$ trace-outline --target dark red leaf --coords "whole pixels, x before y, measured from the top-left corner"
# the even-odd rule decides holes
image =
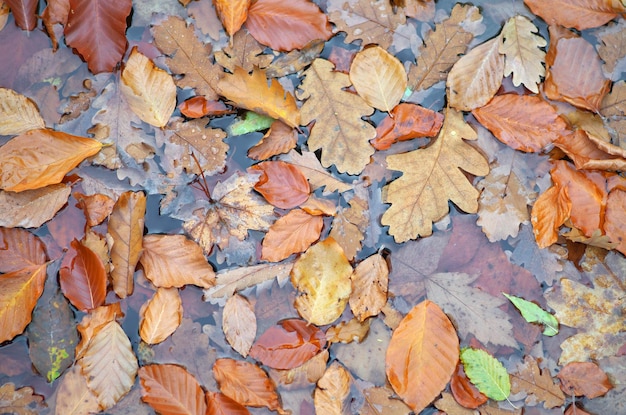
[[[100,258],[92,251],[75,239],[71,245],[62,262],[60,272],[60,282],[61,288],[64,294],[76,308],[82,311],[86,311],[91,310],[103,304],[105,300],[106,294],[107,275],[103,264]]]
[[[463,366],[460,362],[457,366],[456,370],[451,379],[450,384],[452,394],[457,403],[466,408],[474,409],[488,401],[488,398],[483,394],[474,386],[466,375]]]
[[[37,27],[37,8],[39,1],[37,0],[6,0],[6,1],[14,15],[16,25],[24,30],[31,31]]]

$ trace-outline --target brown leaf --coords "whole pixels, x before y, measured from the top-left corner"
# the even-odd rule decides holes
[[[611,383],[606,374],[595,363],[589,362],[575,362],[566,364],[556,376],[561,380],[561,388],[566,394],[576,396],[584,396],[591,399],[605,395],[610,390],[614,387]]]
[[[383,257],[378,254],[374,254],[363,261],[355,268],[351,276],[352,291],[349,301],[350,307],[353,313],[361,322],[370,317],[378,314],[387,301],[387,293],[389,269],[387,263]]]
[[[326,16],[315,3],[305,0],[293,0],[286,3],[280,0],[256,0],[250,7],[246,26],[254,38],[262,44],[266,45],[277,51],[288,51],[302,48],[312,41],[320,39],[327,40],[332,36],[332,31]]]
[[[142,400],[147,403],[156,411],[163,414],[191,414],[204,415],[207,411],[207,405],[204,391],[196,379],[182,367],[172,364],[152,364],[141,367],[138,372],[141,384]]]
[[[326,338],[323,332],[318,328],[301,319],[286,319],[279,322],[265,331],[257,340],[250,350],[250,356],[268,367],[275,369],[291,369],[300,366],[318,354],[324,347],[326,343]]]
[[[571,135],[571,131],[568,127],[566,122],[551,105],[537,96],[510,94],[495,96],[488,104],[473,110],[472,113],[482,125],[487,128],[501,141],[514,149],[529,152],[540,152],[547,146],[561,137],[567,137]]]
[[[153,297],[144,304],[142,306],[139,312],[140,318],[139,333],[143,341],[149,345],[160,343],[172,334],[181,324],[183,312],[182,301],[177,288],[165,288],[159,287]]]
[[[121,310],[120,302],[117,302],[112,304],[100,306],[84,316],[78,325],[77,328],[80,334],[81,339],[76,348],[76,360],[81,359],[88,348],[93,337],[98,333],[99,329],[118,318],[122,318],[124,314]]]
[[[262,246],[261,259],[273,262],[277,262],[287,258],[292,254],[305,251],[312,243],[319,239],[323,224],[323,217],[318,215],[316,216],[310,214],[301,209],[295,209],[290,211],[284,216],[278,219],[269,229],[263,241]]]
[[[534,203],[531,214],[531,221],[535,238],[539,247],[544,248],[549,246],[556,242],[558,238],[558,231],[560,227],[569,217],[571,213],[572,203],[567,194],[567,189],[553,186],[540,195]]]
[[[567,27],[571,27],[581,30],[597,27],[603,25],[616,17],[618,13],[624,12],[624,8],[617,2],[602,0],[555,0],[548,2],[540,0],[524,0],[524,2],[531,10],[534,14],[539,16],[550,25],[557,24]]]
[[[45,128],[45,124],[43,119],[40,114],[36,104],[29,98],[10,89],[4,88],[0,88],[0,135],[13,135],[25,133],[33,129],[38,129]]]
[[[104,265],[99,257],[92,251],[75,239],[71,244],[63,259],[59,273],[59,280],[63,293],[77,309],[87,312],[104,304],[106,296],[107,280],[107,276]]]
[[[548,369],[541,370],[538,365],[536,360],[530,356],[526,356],[523,363],[518,365],[518,372],[511,374],[511,392],[515,394],[522,392],[526,395],[525,404],[533,406],[542,401],[544,408],[552,408],[562,406],[565,401],[565,397],[559,386],[554,383],[551,375]]]
[[[447,392],[443,392],[441,398],[434,402],[434,406],[441,411],[444,411],[446,415],[476,415],[476,410],[468,409],[457,402],[453,396],[453,395]]]
[[[70,8],[70,4],[69,0],[49,0],[41,15],[44,26],[51,39],[54,52],[58,49],[58,40],[56,39],[56,35],[54,31],[54,25],[57,24],[66,25],[69,16]]]
[[[361,343],[369,333],[369,331],[372,319],[367,319],[363,321],[359,321],[356,317],[348,321],[341,321],[338,325],[329,327],[329,328],[326,332],[326,337],[329,343],[346,343],[344,344],[355,342]]]
[[[274,56],[270,54],[263,54],[265,48],[246,30],[240,30],[232,37],[231,44],[226,46],[221,50],[214,53],[216,62],[233,73],[236,67],[242,67],[246,72],[250,72],[256,67],[262,69],[267,69],[268,65],[272,62]]]
[[[248,150],[248,157],[254,160],[264,160],[276,155],[289,152],[291,150],[297,145],[297,134],[296,130],[290,127],[281,121],[275,120],[268,131],[260,141]]]
[[[276,278],[282,280],[288,278],[294,262],[284,262],[275,264],[270,263],[266,263],[248,267],[239,267],[227,270],[220,270],[216,277],[216,285],[212,288],[205,291],[205,295],[209,298],[218,299],[224,297],[230,297],[237,291],[253,286],[262,282]]]
[[[321,55],[323,48],[324,50],[325,41],[321,39],[310,42],[301,49],[293,50],[286,54],[279,56],[267,66],[267,75],[271,78],[278,78],[300,72],[310,65],[313,61]]]
[[[225,395],[221,393],[207,391],[206,394],[207,410],[206,415],[249,415],[250,413],[247,408]]]
[[[83,59],[87,62],[89,69],[92,73],[111,72],[121,60],[126,49],[127,43],[125,34],[127,25],[126,20],[132,10],[132,1],[128,0],[112,3],[105,0],[70,0],[70,7],[71,11],[64,31],[66,43],[77,51]]]
[[[256,336],[257,326],[256,316],[254,312],[254,308],[246,298],[238,294],[235,294],[227,300],[223,310],[222,319],[222,328],[227,341],[235,350],[245,358],[248,354]]]
[[[571,403],[567,408],[564,413],[564,415],[593,415],[588,412],[582,409],[577,405],[575,403]]]
[[[207,127],[207,118],[201,118],[182,123],[178,121],[171,123],[170,127],[174,129],[170,138],[171,143],[182,146],[180,158],[174,161],[176,166],[179,162],[186,171],[199,175],[202,171],[207,176],[213,175],[223,170],[226,164],[226,155],[230,146],[223,141],[226,137],[226,132],[220,129]],[[201,166],[198,166],[192,156],[192,154],[196,156]]]
[[[14,17],[16,25],[23,30],[31,31],[35,29],[37,25],[37,19],[38,1],[34,0],[6,0],[6,2],[10,8]]]
[[[114,206],[109,219],[108,228],[110,257],[112,266],[111,275],[113,289],[119,298],[125,298],[133,293],[134,287],[134,274],[136,266],[142,253],[142,245],[144,229],[144,219],[146,207],[146,198],[143,192],[128,192],[123,193],[118,199]]]
[[[86,158],[95,154],[101,149],[102,143],[92,139],[45,129],[29,131],[10,140],[0,148],[0,189],[17,192],[34,189],[61,182],[64,176]]]
[[[213,3],[217,13],[228,35],[232,37],[241,27],[246,20],[248,15],[248,10],[250,6],[251,0],[214,0]]]
[[[187,284],[193,284],[205,288],[213,286],[215,282],[215,275],[211,266],[204,256],[201,248],[195,243],[189,240],[183,235],[146,235],[143,239],[143,251],[140,260],[147,278],[158,287],[181,287]]]
[[[287,155],[281,157],[282,160],[295,165],[302,171],[307,178],[313,191],[324,186],[323,195],[327,195],[335,191],[342,193],[353,188],[352,186],[340,180],[323,168],[315,154],[312,152],[303,151],[301,154],[292,149]]]
[[[200,118],[208,115],[217,116],[232,113],[232,110],[227,107],[222,101],[209,101],[203,96],[196,96],[186,100],[178,106],[179,109],[184,116],[188,118]]]
[[[617,188],[612,190],[609,194],[606,205],[604,228],[604,230],[610,241],[617,244],[616,249],[622,253],[626,253],[626,238],[623,237],[626,235],[626,191]]]
[[[277,207],[283,209],[291,209],[301,204],[309,197],[310,191],[310,187],[306,178],[297,166],[281,161],[265,161],[251,167],[251,171],[257,171],[262,172],[258,181],[254,186],[254,189],[263,195],[268,202]]]
[[[577,169],[596,170],[619,171],[626,170],[626,150],[589,135],[584,130],[578,129],[572,135],[566,136],[561,136],[555,140],[554,144],[566,153],[569,158],[573,161]]]
[[[390,341],[386,354],[386,369],[388,380],[396,392],[415,412],[419,412],[433,401],[441,392],[449,381],[457,365],[459,353],[459,341],[454,327],[448,318],[436,304],[427,300],[414,307],[395,330]]]
[[[395,397],[395,394],[391,388],[386,385],[383,387],[370,387],[362,391],[365,398],[363,405],[358,412],[362,415],[408,415],[412,412],[410,408],[400,400]],[[357,385],[360,381],[356,381]]]
[[[477,389],[471,382],[465,373],[463,365],[459,362],[455,371],[450,381],[450,389],[455,401],[465,408],[475,409],[486,402],[489,399]],[[436,401],[435,406],[439,409],[445,410],[441,405],[441,401]]]
[[[86,218],[87,224],[90,227],[96,226],[103,222],[111,213],[115,204],[115,200],[104,194],[97,193],[92,195],[86,195],[79,192],[74,192],[73,196],[77,202],[77,207],[83,210]]]
[[[0,410],[3,413],[21,415],[35,415],[42,412],[44,407],[43,397],[34,393],[33,388],[27,386],[16,390],[14,384],[10,382],[3,384],[0,388]]]
[[[329,357],[329,349],[326,348],[300,366],[287,370],[270,369],[269,372],[270,377],[284,388],[289,389],[293,388],[298,389],[305,387],[310,387],[311,383],[316,383],[323,375],[326,370]]]
[[[390,115],[384,118],[376,128],[377,136],[371,142],[375,149],[380,150],[387,150],[394,142],[409,140],[415,138],[436,136],[441,128],[444,118],[442,114],[414,104],[408,103],[401,103],[391,110]]]
[[[335,361],[328,368],[322,377],[317,383],[317,386],[314,392],[314,401],[316,413],[321,414],[338,415],[344,414],[348,404],[348,398],[350,391],[351,377],[348,371],[342,365]]]
[[[28,190],[17,193],[11,192],[0,191],[0,226],[10,227],[37,228],[54,217],[55,215],[67,202],[71,192],[71,187],[65,184],[60,183],[33,190]]]

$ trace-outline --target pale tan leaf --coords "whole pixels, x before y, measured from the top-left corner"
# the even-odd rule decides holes
[[[155,66],[151,60],[141,53],[134,47],[122,72],[121,77],[120,90],[128,102],[132,110],[139,118],[147,123],[156,127],[162,127],[166,125],[176,105],[176,87],[172,78],[167,72]]]
[[[348,403],[347,399],[350,391],[351,377],[348,371],[342,365],[337,362],[333,362],[326,371],[322,377],[318,382],[314,394],[314,401],[316,413],[321,414],[336,415],[340,415],[344,414]]]
[[[7,88],[0,88],[0,135],[18,135],[34,129],[40,129],[46,126],[35,103],[27,97]]]
[[[98,332],[100,328],[108,324],[116,319],[124,316],[119,302],[117,302],[112,304],[100,306],[86,314],[78,325],[77,328],[80,334],[81,339],[78,345],[77,345],[75,353],[77,361],[81,359],[90,345],[91,340]]]
[[[468,111],[483,106],[493,97],[501,86],[504,70],[504,56],[500,54],[499,49],[502,42],[502,36],[500,35],[476,47],[456,62],[448,75],[446,86],[449,105],[458,110]]]
[[[273,369],[269,369],[269,375],[275,382],[283,387],[292,388],[290,387],[297,388],[309,387],[311,383],[315,383],[322,377],[326,370],[329,357],[329,350],[326,348],[303,364],[292,369],[283,369],[285,370]]]
[[[4,414],[27,415],[36,415],[44,411],[43,397],[36,394],[32,387],[27,386],[17,389],[11,381],[0,386],[0,412]]]
[[[448,415],[477,415],[477,411],[473,409],[468,409],[464,407],[457,403],[452,394],[448,392],[443,392],[441,398],[434,402],[434,406],[441,411],[443,411]]]
[[[58,387],[55,410],[55,415],[81,415],[89,413],[97,413],[100,409],[96,395],[89,389],[85,378],[81,373],[79,365],[75,365],[68,371],[64,375]]]
[[[223,310],[222,323],[223,332],[229,344],[240,354],[245,358],[247,356],[256,336],[257,325],[256,318],[253,307],[247,299],[239,294],[235,294],[227,300]]]
[[[352,290],[349,301],[350,307],[354,315],[361,321],[378,314],[387,301],[387,297],[388,279],[389,271],[387,263],[383,257],[378,254],[374,254],[363,261],[355,268],[351,276]]]
[[[183,314],[182,301],[177,288],[165,288],[159,287],[153,297],[144,304],[139,311],[140,319],[139,333],[143,341],[148,344],[156,344],[162,342],[174,332],[181,323]]]
[[[518,369],[516,373],[511,374],[511,393],[516,394],[523,392],[525,396],[525,403],[530,406],[534,406],[541,401],[546,409],[561,406],[565,403],[565,397],[559,385],[555,384],[548,369],[540,369],[536,360],[531,356],[525,356],[523,363],[518,363]]]
[[[37,228],[49,220],[66,204],[71,192],[71,187],[65,184],[60,183],[33,190],[27,190],[19,193],[4,191],[0,191],[0,226],[10,228],[14,227],[33,228]]]
[[[395,393],[387,386],[382,387],[370,387],[362,391],[365,399],[363,405],[360,409],[360,415],[408,415],[412,412],[410,408],[400,400],[395,397]],[[446,414],[450,415],[454,414]]]
[[[226,46],[221,50],[214,53],[216,62],[233,73],[236,67],[240,67],[249,72],[256,67],[263,69],[267,68],[272,61],[274,56],[270,54],[263,54],[265,48],[246,30],[240,30],[232,37],[231,44]]]

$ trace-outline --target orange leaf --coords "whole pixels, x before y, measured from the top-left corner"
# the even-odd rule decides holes
[[[567,194],[567,188],[562,188],[554,186],[548,189],[538,197],[533,206],[531,214],[531,221],[534,233],[538,246],[542,248],[548,247],[557,241],[559,228],[569,217],[571,212],[572,204]]]
[[[455,370],[459,357],[459,341],[453,325],[441,309],[433,302],[426,300],[414,307],[403,319],[392,335],[386,354],[386,371],[389,382],[398,395],[417,413],[430,404],[441,392],[446,386]]]
[[[38,129],[29,131],[10,140],[0,148],[0,189],[18,192],[25,190],[34,189],[61,182],[64,176],[86,158],[98,153],[103,144],[96,140],[45,129]]]
[[[162,414],[188,414],[205,415],[207,408],[205,394],[197,380],[182,367],[172,364],[152,364],[141,367],[138,372],[142,389],[142,400],[147,403],[156,411]]]
[[[64,294],[76,308],[82,311],[88,311],[100,306],[104,303],[106,296],[107,276],[104,265],[99,257],[93,251],[74,239],[71,243],[70,248],[64,256],[59,273],[61,288]]]
[[[332,31],[326,15],[321,11],[317,5],[308,0],[294,0],[287,2],[280,0],[257,0],[250,7],[246,26],[252,35],[257,41],[278,51],[289,51],[295,49],[301,49],[311,41],[320,39],[327,40],[332,36]]]
[[[617,14],[624,11],[619,2],[603,0],[553,0],[549,1],[541,0],[524,0],[524,3],[530,8],[532,12],[545,20],[549,25],[558,24],[565,27],[571,27],[582,30],[601,26],[615,18]]]
[[[4,228],[0,227],[0,273],[8,273],[31,267],[37,267],[46,263],[46,252],[43,243],[35,236],[29,232],[22,229],[12,228]]]
[[[589,399],[591,399],[605,395],[613,387],[605,372],[594,363],[590,362],[575,362],[566,364],[556,376],[561,380],[561,388],[566,394],[570,395],[579,396],[583,395]]]
[[[274,369],[291,369],[302,365],[321,351],[324,347],[326,343],[326,338],[324,333],[317,327],[299,319],[287,319],[279,322],[264,332],[253,345],[250,351],[250,356],[267,366]]]
[[[248,15],[248,10],[250,6],[251,0],[214,0],[213,3],[217,13],[228,35],[232,37],[241,27],[246,20]]]
[[[297,142],[297,132],[291,127],[279,120],[275,120],[272,124],[269,130],[259,142],[248,150],[248,157],[255,160],[263,160],[272,156],[288,152],[296,146]]]
[[[92,339],[97,333],[101,327],[124,316],[119,302],[101,306],[89,312],[89,314],[85,315],[77,327],[80,334],[81,339],[76,348],[76,360],[82,358]]]
[[[565,121],[552,106],[537,96],[507,94],[494,97],[487,105],[472,111],[472,113],[482,125],[489,129],[500,141],[517,150],[529,152],[538,152],[562,136],[569,136],[571,133]]]
[[[256,407],[267,407],[271,410],[275,410],[281,414],[285,413],[282,409],[280,402],[273,383],[262,369],[254,364],[244,361],[238,361],[226,358],[217,359],[213,367],[213,374],[221,390],[224,394],[242,405]]]
[[[165,288],[159,287],[153,297],[141,307],[139,314],[141,319],[139,331],[142,340],[148,344],[156,344],[162,342],[174,332],[181,324],[183,314],[182,301],[177,288]]]
[[[583,129],[577,129],[573,135],[565,136],[561,136],[555,140],[554,144],[566,153],[569,158],[573,161],[577,169],[592,169],[616,171],[626,170],[626,160],[624,156],[625,151],[621,148],[597,138],[590,136]]]
[[[450,388],[455,401],[465,408],[475,409],[486,402],[489,399],[474,386],[466,375],[462,364],[459,361],[455,372],[450,381]]]
[[[254,308],[246,298],[238,294],[235,294],[227,300],[223,310],[222,321],[222,326],[224,334],[229,344],[240,354],[245,358],[248,354],[256,336],[257,324]]]
[[[607,201],[604,231],[611,241],[618,243],[616,249],[626,255],[626,238],[624,237],[626,234],[626,192],[622,189],[614,189],[609,194]]]
[[[374,254],[363,261],[355,268],[351,276],[352,292],[349,299],[350,308],[357,319],[362,322],[368,317],[377,315],[387,302],[388,277],[389,271],[387,263],[381,255]]]
[[[186,100],[178,106],[182,114],[189,118],[200,118],[208,115],[217,116],[232,113],[233,111],[226,106],[222,101],[209,101],[203,96],[196,96]]]
[[[73,195],[77,202],[77,207],[84,211],[88,226],[91,227],[95,226],[101,223],[110,215],[115,203],[113,199],[108,196],[103,194],[85,195],[79,192],[75,192]]]
[[[310,187],[306,178],[296,165],[280,161],[266,161],[253,166],[249,168],[253,171],[260,171],[261,175],[258,181],[254,186],[255,190],[262,194],[269,203],[279,208],[286,209],[291,209],[301,204],[309,197],[310,191]]]
[[[132,9],[132,0],[126,0],[111,2],[107,0],[70,0],[70,13],[64,33],[67,44],[76,50],[87,63],[91,73],[111,72],[120,61],[126,49],[127,43],[125,34],[126,30],[126,20]]]
[[[350,391],[351,377],[348,371],[342,365],[335,361],[328,368],[318,382],[314,394],[314,401],[316,414],[340,415],[346,413],[348,398]]]
[[[391,110],[389,117],[385,117],[376,128],[377,135],[375,139],[371,140],[371,144],[378,150],[386,150],[394,143],[398,141],[403,141],[421,137],[433,137],[437,135],[442,126],[444,118],[442,114],[420,106],[415,104],[407,103],[401,103]]]
[[[288,257],[292,254],[302,252],[308,248],[312,243],[319,239],[323,224],[323,219],[320,215],[315,216],[308,213],[301,209],[295,209],[290,211],[285,215],[272,224],[263,241],[261,259],[273,262],[278,262]]]
[[[206,400],[208,408],[206,414],[207,415],[249,415],[250,413],[247,408],[222,393],[212,392],[208,391],[206,394]]]

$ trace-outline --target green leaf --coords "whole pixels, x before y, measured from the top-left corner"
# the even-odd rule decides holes
[[[273,118],[250,111],[245,113],[243,120],[242,118],[232,124],[230,127],[230,136],[236,136],[263,130],[268,129],[275,120]]]
[[[509,375],[503,365],[496,359],[485,351],[479,349],[463,348],[460,354],[460,358],[464,366],[465,371],[470,380],[483,394],[492,399],[498,401],[506,400],[510,392],[510,382]]]
[[[525,320],[530,323],[540,323],[545,325],[543,334],[547,336],[553,336],[557,334],[559,330],[558,327],[559,324],[556,318],[551,314],[544,310],[536,304],[515,296],[503,293],[504,296],[509,299],[520,312]]]

